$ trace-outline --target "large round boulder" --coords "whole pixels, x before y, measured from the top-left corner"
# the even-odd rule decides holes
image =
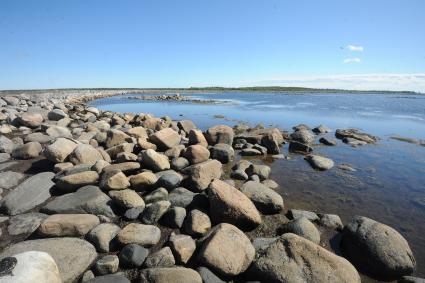
[[[386,225],[365,217],[359,216],[355,216],[346,226],[343,231],[342,244],[343,249],[352,263],[362,270],[376,277],[386,279],[394,279],[411,274],[414,270],[416,262],[412,252],[406,240],[394,229]]]

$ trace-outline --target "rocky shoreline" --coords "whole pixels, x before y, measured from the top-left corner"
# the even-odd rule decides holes
[[[189,96],[185,96],[178,94],[171,95],[165,94],[161,94],[163,95],[155,95],[131,96],[127,97],[130,99],[142,100],[147,101],[159,101],[180,102],[186,102],[198,104],[215,104],[230,103],[230,101],[222,101],[210,99],[199,99],[193,98]]]
[[[0,185],[1,193],[0,282],[168,282],[361,282],[361,273],[381,281],[420,282],[425,280],[409,276],[415,271],[416,262],[407,241],[393,228],[366,217],[354,216],[345,226],[337,215],[285,208],[283,197],[274,190],[280,185],[269,178],[271,167],[255,161],[255,156],[269,155],[274,158],[285,158],[281,151],[282,144],[289,143],[289,150],[305,155],[305,160],[318,171],[328,170],[336,165],[331,159],[315,154],[312,144],[317,140],[325,146],[336,146],[336,140],[321,136],[333,131],[322,125],[312,129],[305,125],[294,126],[291,132],[275,128],[218,125],[201,132],[190,120],[174,121],[168,117],[157,118],[149,114],[127,114],[102,111],[86,105],[89,100],[123,94],[115,91],[88,92],[0,96]],[[336,129],[334,137],[353,147],[380,142],[378,138],[354,129]],[[329,238],[340,239],[338,252],[328,246]]]

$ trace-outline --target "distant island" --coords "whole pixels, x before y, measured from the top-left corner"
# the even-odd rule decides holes
[[[52,89],[4,90],[0,90],[0,96],[8,95],[23,94],[25,93],[30,94],[52,94],[52,93],[65,95],[68,93],[80,92],[85,94],[92,92],[106,92],[110,93],[113,92],[117,94],[138,93],[157,93],[174,92],[178,93],[183,92],[229,92],[236,91],[265,92],[280,92],[303,93],[348,93],[371,94],[416,94],[422,94],[414,91],[399,91],[377,90],[358,90],[336,89],[309,88],[303,87],[293,87],[271,86],[238,87],[222,87],[215,86],[211,87],[200,87],[178,88],[70,88]]]

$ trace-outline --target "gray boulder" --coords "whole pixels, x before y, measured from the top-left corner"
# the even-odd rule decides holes
[[[11,215],[15,215],[23,213],[32,209],[37,206],[41,204],[51,197],[51,188],[55,185],[53,181],[54,173],[50,172],[44,172],[33,176],[29,178],[22,183],[13,190],[3,199],[2,206],[5,210],[7,214]]]
[[[259,211],[266,214],[270,214],[277,213],[283,209],[284,205],[282,197],[277,193],[263,184],[253,181],[249,181],[244,184],[240,190],[243,193],[253,202]]]
[[[257,259],[251,264],[250,273],[253,278],[266,282],[279,282],[283,283],[302,282],[324,283],[333,282],[360,283],[361,281],[359,274],[349,261],[330,252],[316,244],[308,240],[294,234],[289,233],[283,235],[258,255]]]
[[[321,243],[320,242],[320,233],[313,223],[308,220],[307,218],[303,217],[296,219],[289,222],[285,224],[281,227],[282,232],[285,233],[292,233],[305,238],[317,244]]]
[[[47,253],[52,257],[58,266],[61,278],[64,283],[70,283],[74,282],[79,278],[81,274],[89,268],[96,258],[97,254],[95,249],[91,244],[84,240],[76,238],[51,238],[45,239],[24,241],[13,245],[3,251],[0,255],[0,259],[9,256],[13,256],[20,253],[30,251],[38,251]]]
[[[362,270],[374,276],[386,279],[395,279],[405,275],[409,275],[415,270],[416,262],[412,252],[406,240],[394,229],[386,225],[365,217],[359,216],[355,216],[346,226],[343,231],[342,244],[343,249],[352,263]]]
[[[110,197],[103,193],[98,187],[94,186],[86,186],[81,188],[77,192],[63,195],[56,198],[43,207],[40,211],[50,214],[63,214],[67,213],[78,214],[87,214],[104,215],[110,217],[116,217],[110,206],[111,201]]]

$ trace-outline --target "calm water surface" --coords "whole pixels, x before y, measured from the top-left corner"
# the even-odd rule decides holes
[[[425,140],[425,95],[381,94],[302,94],[231,92],[205,94],[185,93],[180,94],[201,99],[215,99],[223,102],[218,104],[197,104],[181,102],[158,102],[129,99],[127,95],[101,99],[91,102],[92,105],[104,110],[110,110],[120,112],[151,113],[159,117],[167,115],[174,119],[189,119],[195,122],[199,128],[204,129],[217,124],[235,125],[242,122],[252,126],[262,123],[266,126],[276,126],[280,128],[290,130],[292,126],[303,123],[312,127],[323,124],[334,129],[352,127],[358,128],[381,138],[379,144],[353,148],[339,142],[337,147],[316,146],[314,152],[329,157],[337,164],[349,164],[358,170],[354,172],[347,172],[337,168],[324,172],[313,171],[301,156],[288,153],[286,145],[282,152],[290,156],[290,160],[262,160],[272,167],[271,178],[280,184],[280,192],[284,197],[286,207],[310,210],[318,212],[339,214],[345,223],[354,215],[364,215],[390,225],[402,233],[409,242],[417,261],[418,269],[416,275],[425,276],[425,147],[390,139],[394,135]]]

